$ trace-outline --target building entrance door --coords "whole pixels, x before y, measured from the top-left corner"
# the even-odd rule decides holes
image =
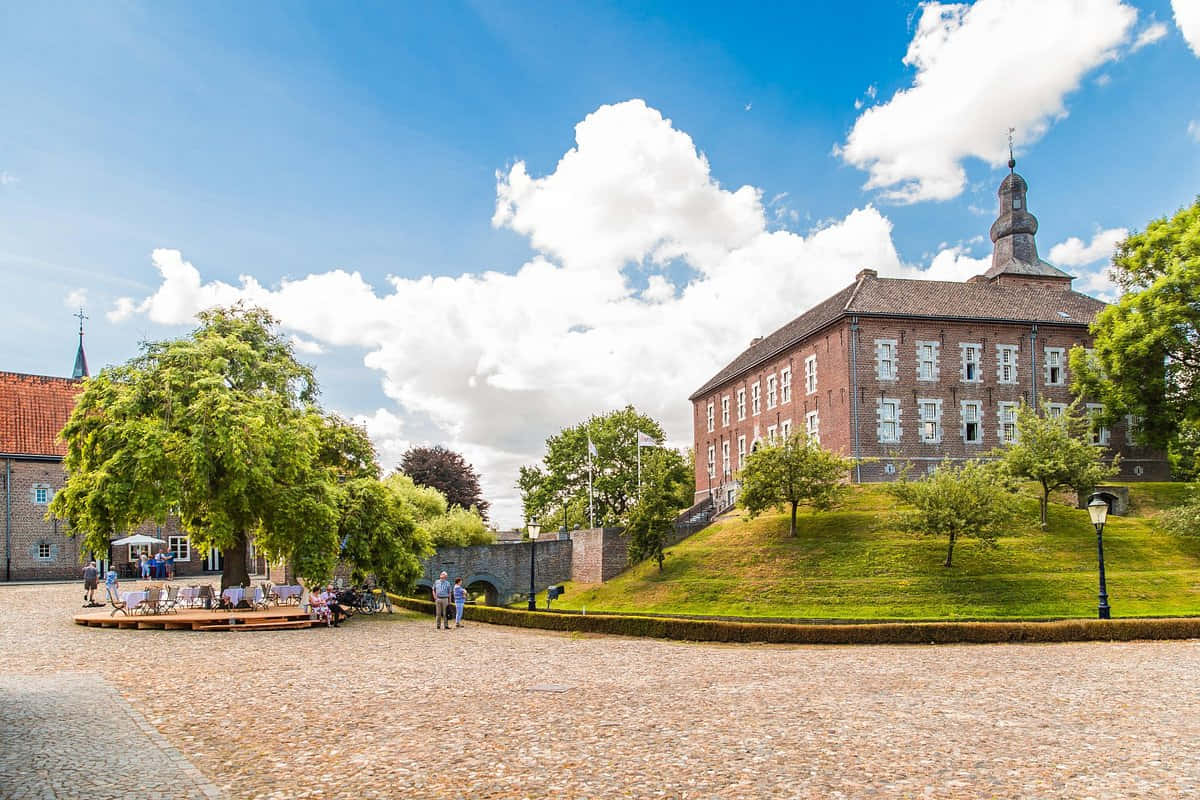
[[[204,562],[204,569],[209,572],[219,572],[223,571],[223,557],[218,549],[214,548],[208,552]]]

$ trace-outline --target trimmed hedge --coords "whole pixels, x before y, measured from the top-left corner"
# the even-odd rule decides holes
[[[466,606],[463,618],[475,621],[519,627],[692,641],[807,644],[939,644],[962,643],[1123,641],[1146,639],[1200,639],[1200,618],[1078,619],[1037,622],[902,622],[842,624],[804,624],[606,614],[594,615],[549,613],[485,606]],[[393,603],[409,610],[433,614],[435,607],[433,601],[392,596]]]

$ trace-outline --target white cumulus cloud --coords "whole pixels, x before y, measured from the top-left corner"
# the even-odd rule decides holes
[[[76,288],[69,291],[65,296],[63,301],[65,306],[74,310],[87,306],[87,288]]]
[[[1166,24],[1161,22],[1153,22],[1139,32],[1130,48],[1130,52],[1136,52],[1144,47],[1157,42],[1164,38],[1167,34],[1168,30]]]
[[[891,222],[871,205],[851,211],[804,235],[770,228],[759,188],[724,189],[711,176],[708,162],[691,139],[657,111],[636,100],[598,108],[576,127],[576,144],[548,175],[535,176],[519,161],[498,176],[494,223],[527,235],[539,254],[513,269],[447,276],[391,277],[377,288],[355,271],[330,270],[266,286],[247,274],[234,284],[208,279],[176,249],[157,249],[150,256],[161,282],[148,297],[120,299],[109,315],[116,321],[139,315],[163,324],[189,324],[198,310],[243,299],[270,309],[289,334],[315,347],[358,347],[394,405],[361,418],[378,447],[384,467],[393,467],[403,450],[435,431],[439,442],[459,450],[480,470],[485,493],[495,505],[493,520],[504,526],[521,522],[515,485],[518,466],[539,460],[546,437],[591,415],[632,403],[663,422],[670,441],[681,447],[692,443],[690,394],[748,344],[849,283],[860,268],[872,267],[887,275],[916,275],[895,253]],[[964,249],[935,257],[932,274],[948,277],[983,271]]]
[[[881,189],[886,200],[903,203],[958,197],[965,185],[964,159],[975,158],[997,166],[1008,159],[1006,130],[1015,127],[1017,144],[1026,145],[1040,139],[1055,121],[1067,115],[1065,99],[1091,70],[1117,57],[1136,20],[1137,11],[1119,0],[980,0],[973,5],[923,2],[917,27],[903,62],[917,70],[911,87],[896,92],[890,100],[863,110],[838,153],[847,162],[868,172],[867,189]]]
[[[1118,243],[1128,237],[1128,230],[1124,228],[1111,228],[1097,231],[1088,243],[1077,237],[1070,237],[1066,240],[1053,246],[1049,252],[1048,261],[1061,267],[1074,267],[1083,266],[1110,259]]]
[[[1172,6],[1175,22],[1180,32],[1195,55],[1200,58],[1200,0],[1172,0]]]

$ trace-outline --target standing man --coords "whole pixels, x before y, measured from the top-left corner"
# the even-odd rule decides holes
[[[98,586],[99,572],[95,561],[89,561],[83,571],[83,576],[85,593],[84,598],[84,606],[86,607],[99,605],[95,601],[95,592]]]
[[[451,629],[447,613],[451,594],[451,585],[448,579],[448,574],[444,571],[440,573],[439,579],[434,584],[432,592],[435,605],[435,616],[436,628],[441,629],[444,623],[446,631]]]

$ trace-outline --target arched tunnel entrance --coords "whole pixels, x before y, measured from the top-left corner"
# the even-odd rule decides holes
[[[477,604],[492,606],[500,605],[503,599],[497,581],[493,576],[485,575],[473,575],[463,581],[470,599]]]

